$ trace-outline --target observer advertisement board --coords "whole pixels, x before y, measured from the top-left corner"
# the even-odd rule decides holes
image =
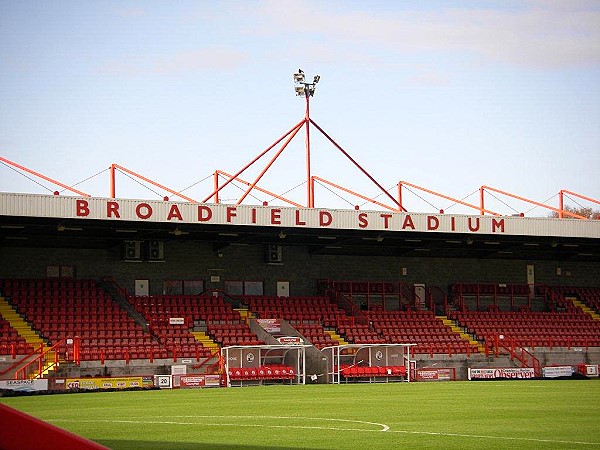
[[[535,377],[535,372],[533,368],[468,368],[468,380],[477,379],[501,379],[505,378],[516,379],[527,379]]]

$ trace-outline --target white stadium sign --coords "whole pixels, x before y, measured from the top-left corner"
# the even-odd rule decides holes
[[[215,204],[203,204],[180,202],[146,201],[123,199],[89,198],[24,194],[2,193],[0,197],[0,216],[42,217],[120,221],[158,222],[167,223],[287,227],[321,229],[354,229],[358,230],[447,233],[463,233],[495,235],[562,236],[569,237],[600,238],[600,221],[568,219],[530,218],[523,217],[435,214],[351,210]]]

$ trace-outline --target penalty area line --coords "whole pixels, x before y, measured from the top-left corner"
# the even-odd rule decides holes
[[[447,437],[462,437],[466,438],[489,439],[519,441],[564,444],[598,446],[600,443],[598,442],[575,441],[551,439],[534,438],[507,436],[479,435],[459,433],[435,432],[421,431],[399,430],[388,430],[389,433],[411,434],[422,435],[442,436]]]
[[[191,418],[227,418],[250,419],[272,419],[295,420],[322,421],[352,423],[356,423],[376,426],[377,427],[381,427],[381,430],[365,430],[368,431],[378,431],[385,432],[389,430],[389,425],[374,422],[364,421],[353,419],[329,418],[319,417],[288,416],[259,416],[227,415],[229,416],[221,415],[186,415],[184,416],[172,416],[170,417]]]
[[[479,439],[531,442],[588,446],[599,446],[600,442],[593,442],[570,440],[549,439],[506,436],[482,435],[461,433],[405,430],[393,430],[387,425],[379,423],[349,419],[300,417],[296,416],[231,416],[199,415],[187,415],[183,416],[172,416],[173,418],[190,419],[259,419],[274,419],[315,421],[338,422],[338,423],[371,425],[380,428],[376,429],[312,425],[287,424],[241,423],[220,422],[214,423],[202,422],[203,426],[222,427],[235,427],[283,429],[299,429],[333,431],[347,431],[406,434]],[[156,420],[132,419],[96,419],[92,420],[70,419],[45,419],[49,422],[125,423],[143,425],[177,425],[190,426],[199,425],[198,421]]]
[[[283,429],[307,429],[318,430],[341,431],[378,432],[385,432],[389,430],[389,426],[378,423],[348,419],[320,418],[269,416],[229,416],[196,415],[192,416],[170,416],[174,418],[185,418],[190,419],[194,418],[203,419],[211,418],[244,419],[285,419],[321,421],[362,424],[380,427],[378,430],[362,428],[339,427],[331,426],[307,425],[283,424],[284,425],[270,424],[256,424],[232,423],[220,422],[216,423],[202,422],[202,426],[212,426],[216,427],[221,426],[266,428]],[[67,419],[45,419],[49,422],[56,422],[117,423],[139,424],[172,425],[197,425],[200,423],[189,421],[133,419],[130,419],[99,419],[89,420]]]

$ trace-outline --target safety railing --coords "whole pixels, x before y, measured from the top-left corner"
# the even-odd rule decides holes
[[[14,379],[20,379],[43,378],[43,376],[51,371],[56,370],[59,366],[62,354],[63,359],[72,361],[79,365],[80,360],[79,356],[80,352],[80,342],[79,338],[66,338],[46,349],[43,344],[40,344],[38,355],[15,372]]]

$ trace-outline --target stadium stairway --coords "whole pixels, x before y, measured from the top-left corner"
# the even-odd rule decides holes
[[[255,316],[249,309],[245,308],[233,308],[235,309],[233,310],[238,312],[241,318],[241,320],[245,322],[245,323],[249,323],[250,318],[251,319],[256,317]]]
[[[485,347],[481,343],[474,339],[469,334],[465,333],[455,320],[450,319],[446,316],[436,316],[436,318],[441,319],[446,326],[450,327],[453,332],[459,334],[461,338],[468,341],[471,345],[476,345],[480,353],[485,353]]]
[[[209,336],[205,332],[201,331],[193,331],[191,333],[198,342],[202,343],[202,345],[210,350],[211,354],[218,350],[219,350],[219,345]]]
[[[13,308],[4,297],[0,297],[0,315],[10,323],[11,327],[18,331],[16,332],[25,339],[28,344],[32,345],[34,349],[38,349],[41,343],[45,351],[47,348],[46,344],[30,326]]]
[[[599,320],[600,322],[600,315],[597,313],[592,309],[579,300],[575,299],[572,299],[572,303],[577,307],[587,314],[591,316],[594,320]]]
[[[325,333],[329,334],[331,336],[332,340],[339,342],[339,345],[348,345],[349,343],[335,331],[333,330],[325,330]]]
[[[13,308],[4,297],[0,297],[0,316],[10,323],[11,327],[15,329],[20,336],[37,351],[40,347],[40,343],[44,351],[48,350],[48,346],[30,326]],[[52,362],[55,356],[54,351],[46,353],[46,363],[42,370],[42,375],[46,376],[54,370],[49,367],[53,366]],[[28,362],[34,357],[28,357],[26,362]]]

